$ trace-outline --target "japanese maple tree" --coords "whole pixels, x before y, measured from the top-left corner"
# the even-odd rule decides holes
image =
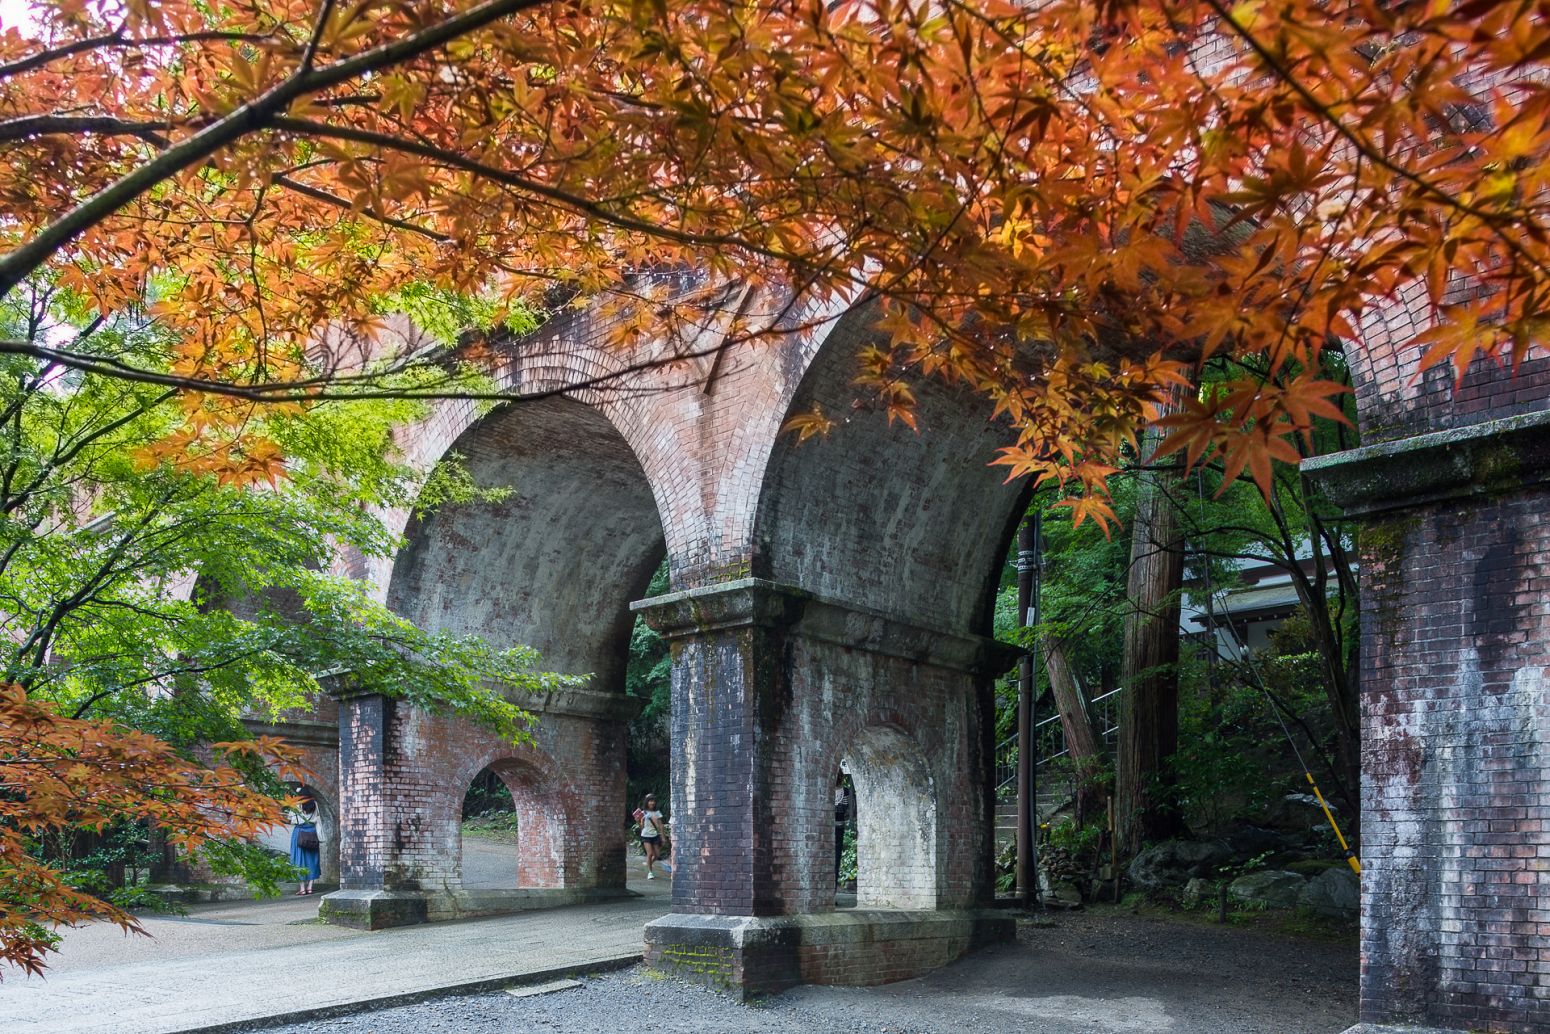
[[[1208,355],[1266,357],[1209,397],[1186,399],[1164,446],[1270,483],[1270,460],[1297,457],[1289,438],[1337,411],[1316,357],[1334,341],[1360,350],[1364,316],[1417,285],[1430,301],[1430,321],[1414,343],[1432,362],[1521,361],[1542,339],[1547,286],[1545,63],[1550,37],[1543,3],[1279,0],[1060,0],[1023,4],[950,0],[692,0],[683,4],[516,0],[235,0],[223,3],[67,0],[30,5],[28,22],[0,33],[0,293],[48,271],[110,314],[143,298],[148,277],[173,279],[155,313],[180,344],[166,368],[106,371],[258,401],[373,392],[375,371],[321,366],[307,348],[323,326],[370,336],[384,296],[412,280],[513,305],[554,285],[635,305],[637,333],[674,317],[631,276],[646,269],[691,267],[713,281],[744,281],[785,302],[880,303],[885,341],[858,368],[858,388],[908,424],[916,376],[963,380],[994,399],[1009,424],[1007,471],[1066,481],[1079,514],[1107,515],[1102,486],[1166,391]],[[235,434],[240,406],[199,414],[179,441]],[[2,347],[101,369],[65,341],[14,340]],[[828,417],[815,411],[794,422],[799,434],[822,430]]]

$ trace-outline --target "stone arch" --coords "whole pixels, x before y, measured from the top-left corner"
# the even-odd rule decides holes
[[[452,784],[466,790],[481,773],[492,770],[510,792],[517,817],[520,844],[512,850],[514,885],[516,889],[555,889],[575,886],[580,876],[579,836],[583,823],[577,807],[577,793],[550,760],[537,751],[500,749],[486,753],[464,768],[463,777]],[[460,838],[459,874],[465,888],[477,887],[464,864],[466,840]]]
[[[664,342],[647,340],[630,350],[607,345],[613,322],[620,318],[599,305],[580,309],[564,309],[530,334],[496,334],[487,346],[496,357],[489,371],[491,390],[513,396],[496,413],[558,400],[580,403],[602,413],[636,451],[644,453],[653,434],[651,397],[664,390],[660,371],[673,367],[664,357]],[[434,400],[424,418],[397,431],[394,438],[405,462],[414,469],[427,473],[488,419],[487,404],[465,398]],[[334,559],[334,571],[364,581],[380,600],[387,598],[395,561],[346,550]],[[412,527],[413,515],[406,507],[379,513],[388,530],[402,534]],[[413,340],[419,333],[399,318],[390,321],[399,335]]]
[[[451,441],[478,485],[511,489],[499,500],[448,505],[410,522],[383,594],[389,607],[427,629],[479,636],[496,647],[527,645],[539,650],[541,669],[587,677],[583,685],[516,700],[540,716],[531,743],[519,749],[462,720],[432,715],[377,697],[352,701],[342,721],[347,845],[344,887],[350,891],[391,890],[420,898],[429,919],[543,905],[624,889],[625,723],[637,708],[622,690],[633,621],[628,604],[643,593],[664,552],[664,539],[654,494],[633,448],[603,409],[570,398],[554,396],[495,408]],[[497,763],[516,801],[527,806],[530,833],[546,832],[547,844],[519,867],[519,897],[479,894],[462,886],[461,805],[465,789],[482,768]],[[377,925],[377,899],[362,893],[338,898],[340,921]]]
[[[477,484],[511,490],[504,500],[449,506],[409,525],[407,543],[395,560],[387,595],[389,606],[425,627],[481,635],[496,645],[526,644],[539,650],[546,666],[570,673],[592,675],[594,689],[621,690],[625,649],[631,624],[628,603],[642,594],[665,550],[653,492],[633,450],[601,410],[567,398],[555,397],[496,409],[453,442]]]
[[[871,326],[877,312],[866,306],[841,318],[812,359],[786,410],[787,417],[817,405],[840,422],[828,435],[800,443],[791,435],[782,436],[771,451],[758,504],[753,574],[933,627],[984,634],[989,633],[995,578],[1027,496],[989,464],[1009,439],[1006,427],[993,419],[991,404],[970,390],[927,377],[912,385],[918,399],[919,432],[889,422],[881,407],[856,402],[857,353],[878,336]]]
[[[839,766],[854,782],[857,838],[857,907],[879,909],[936,909],[939,898],[937,781],[924,754],[912,736],[896,725],[873,723],[847,739]]]

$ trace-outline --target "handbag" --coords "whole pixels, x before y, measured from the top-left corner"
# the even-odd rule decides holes
[[[297,836],[297,848],[303,850],[318,850],[320,846],[320,841],[315,829],[299,829]]]

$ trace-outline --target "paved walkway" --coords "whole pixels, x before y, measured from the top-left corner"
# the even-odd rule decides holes
[[[128,937],[101,923],[67,933],[45,979],[24,979],[8,969],[0,986],[0,1030],[8,1034],[172,1034],[228,1028],[270,1018],[322,1014],[332,1010],[501,985],[564,971],[622,965],[640,957],[643,924],[669,911],[669,880],[646,881],[633,865],[630,888],[643,896],[623,901],[368,933],[327,926],[316,919],[317,897],[199,907],[185,917],[148,917],[143,921],[151,937]]]

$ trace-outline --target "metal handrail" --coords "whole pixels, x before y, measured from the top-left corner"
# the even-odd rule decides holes
[[[1015,734],[996,744],[994,752],[998,777],[995,788],[998,794],[1016,780],[1016,762],[1003,762],[1003,758],[1013,755],[1017,746],[1017,738]],[[1089,709],[1124,692],[1121,686],[1091,699],[1088,703]],[[1068,755],[1068,749],[1063,748],[1055,753],[1039,757],[1035,763],[1036,768]],[[1061,717],[1056,714],[1035,723],[1034,728],[1036,742],[1038,731],[1046,726],[1059,722]],[[1118,721],[1112,724],[1104,722],[1100,737],[1106,741],[1118,731]]]

